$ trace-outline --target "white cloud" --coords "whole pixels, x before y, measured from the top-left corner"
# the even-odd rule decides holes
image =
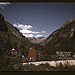
[[[5,5],[12,4],[10,2],[0,2],[0,5]]]
[[[42,31],[41,33],[46,33],[46,31]]]
[[[33,37],[33,34],[22,34],[26,37]]]
[[[20,30],[21,33],[28,34],[38,34],[42,32],[37,32],[25,29]]]
[[[38,34],[34,37],[43,37],[43,35],[42,34]]]
[[[26,30],[27,29],[31,29],[33,27],[30,25],[25,25],[17,23],[18,24],[12,24],[16,27],[24,30],[25,29]]]
[[[25,34],[31,34],[33,32],[31,30],[23,29],[19,31],[22,33]]]
[[[12,3],[8,2],[0,2],[0,8],[3,9],[4,9],[5,6]]]
[[[31,34],[35,34],[46,33],[45,31],[39,32],[37,32],[25,29],[20,30],[21,33],[28,34],[26,33]]]
[[[45,31],[38,32],[30,30],[32,29],[32,26],[30,25],[26,25],[25,23],[25,25],[17,23],[18,24],[13,24],[13,26],[17,27],[20,31],[25,37],[33,37],[34,35],[33,34],[37,35],[36,36],[36,37],[40,37],[44,35],[41,34],[46,33]]]

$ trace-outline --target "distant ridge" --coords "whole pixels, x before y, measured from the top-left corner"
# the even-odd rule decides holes
[[[46,37],[36,37],[38,38],[32,37],[27,37],[31,42],[35,44],[39,44],[40,43],[46,39]]]

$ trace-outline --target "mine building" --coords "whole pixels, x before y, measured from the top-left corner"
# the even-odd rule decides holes
[[[64,52],[60,51],[56,51],[56,54],[59,56],[68,57],[72,55],[72,52],[68,52],[62,51]]]
[[[36,50],[34,48],[30,47],[29,49],[28,56],[28,60],[31,61],[36,61],[37,59]]]

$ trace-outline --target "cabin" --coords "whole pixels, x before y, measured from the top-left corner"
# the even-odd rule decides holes
[[[11,53],[11,56],[17,56],[17,52],[13,47],[10,53]]]
[[[36,61],[37,60],[37,56],[36,51],[34,48],[30,47],[29,49],[28,56],[28,60],[31,61]]]
[[[12,47],[11,54],[13,54],[17,51],[13,48]]]
[[[62,51],[64,52],[58,51],[56,51],[56,53],[58,56],[69,57],[71,56],[72,52],[68,52]]]

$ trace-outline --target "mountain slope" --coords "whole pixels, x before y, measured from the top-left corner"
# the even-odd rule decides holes
[[[74,17],[70,19],[63,24],[60,28],[55,31],[43,42],[42,43],[42,44],[49,53],[51,53],[51,54],[56,52],[57,51],[75,51],[75,17]]]
[[[32,43],[20,33],[18,29],[16,28],[10,23],[6,21],[5,20],[3,15],[1,13],[0,15],[0,71],[15,71],[14,65],[17,64],[23,63],[22,62],[22,58],[21,57],[25,52],[26,50],[26,54],[27,53],[30,46],[32,46]],[[11,53],[11,49],[14,48],[15,48],[17,52],[18,57],[17,55],[15,58],[14,56],[12,60]],[[21,72],[21,67],[20,70]]]
[[[6,54],[5,52],[8,52],[6,53],[10,52],[11,49],[14,48],[19,52],[22,54],[23,52],[23,50],[28,49],[28,46],[29,48],[32,44],[29,40],[22,35],[22,32],[21,34],[17,28],[16,28],[10,23],[6,21],[5,22],[4,16],[0,14],[0,52],[2,52]]]
[[[4,19],[4,15],[3,17],[0,13],[0,31],[6,31],[7,32],[8,31],[8,27],[7,26]]]

